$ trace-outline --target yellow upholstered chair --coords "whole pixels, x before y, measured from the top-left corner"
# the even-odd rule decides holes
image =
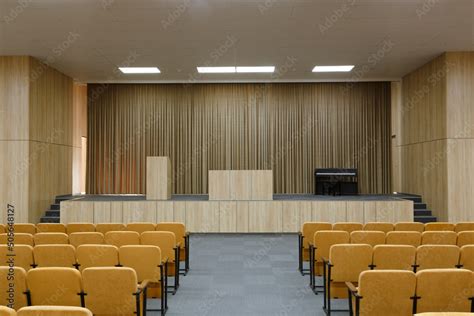
[[[32,306],[28,307],[24,307],[18,311],[18,316],[77,316],[93,316],[92,312],[85,308],[80,307],[64,306]]]
[[[161,256],[161,251],[159,247],[150,245],[132,245],[128,246],[122,246],[119,250],[119,259],[121,266],[128,267],[134,269],[137,274],[138,283],[140,284],[146,281],[149,281],[147,295],[155,298],[161,298],[161,309],[157,310],[162,312],[163,315],[166,310],[166,301],[167,291],[165,291],[165,287],[166,283],[165,278],[165,267],[163,264]]]
[[[102,233],[96,232],[80,232],[76,233],[71,233],[69,236],[69,241],[72,246],[77,247],[81,245],[92,244],[104,244],[105,240],[104,241],[104,236]]]
[[[33,252],[35,263],[37,267],[61,267],[72,268],[77,267],[76,257],[75,252],[75,248],[71,245],[39,245],[34,247]]]
[[[415,293],[416,285],[416,277],[414,273],[410,271],[392,270],[384,270],[382,271],[365,271],[361,273],[359,277],[358,288],[352,283],[347,284],[351,293],[348,306],[353,307],[354,315],[359,316],[411,316],[413,311],[413,297]],[[355,298],[355,304],[352,304],[351,298]]]
[[[405,270],[412,271],[415,264],[416,252],[416,248],[412,246],[406,245],[378,245],[373,248],[373,269],[378,270]]]
[[[76,250],[76,254],[77,262],[81,271],[87,268],[92,267],[115,267],[119,265],[119,252],[117,247],[112,245],[79,245]]]
[[[36,234],[37,230],[35,225],[30,223],[17,223],[13,225],[15,234],[16,233],[24,233],[33,235]]]
[[[463,268],[471,271],[474,272],[474,245],[466,245],[460,248],[460,255],[459,266]]]
[[[139,234],[140,234],[147,231],[155,231],[156,225],[156,224],[149,222],[131,222],[133,223],[128,223],[126,226],[126,230],[129,231],[133,231],[138,233]]]
[[[416,271],[419,271],[429,269],[443,269],[454,268],[458,267],[460,254],[460,250],[459,247],[451,245],[423,245],[417,248],[416,257]]]
[[[33,236],[32,234],[24,233],[15,233],[12,238],[8,233],[3,233],[5,234],[0,234],[0,244],[8,244],[12,242],[13,241],[15,245],[19,245],[21,244],[25,245],[34,246],[34,241]]]
[[[474,245],[474,231],[462,231],[458,233],[457,240],[457,245],[460,247],[467,245]]]
[[[100,223],[96,224],[96,232],[99,232],[105,235],[107,232],[112,231],[124,231],[126,227],[125,228],[125,224],[121,223]]]
[[[367,231],[363,230],[365,231],[353,231],[350,235],[350,243],[355,244],[368,244],[372,246],[380,245],[385,244],[385,233],[381,231]]]
[[[422,233],[422,245],[457,245],[457,233],[456,233],[452,231],[426,231]]]
[[[177,243],[180,248],[180,253],[179,258],[180,262],[186,263],[184,269],[179,269],[185,276],[189,270],[189,253],[190,249],[189,240],[189,234],[186,230],[184,223],[174,222],[161,222],[156,225],[156,231],[167,231],[175,233]]]
[[[394,225],[393,223],[383,222],[369,222],[364,225],[364,230],[369,231],[381,231],[385,233],[387,233],[394,230]]]
[[[331,230],[327,231],[318,231],[314,234],[313,241],[310,245],[310,285],[314,291],[316,287],[315,276],[323,276],[324,264],[324,259],[329,259],[329,252],[332,245],[341,244],[348,244],[350,241],[350,234],[345,231],[334,231]]]
[[[5,306],[0,306],[0,316],[16,316],[17,314],[15,310]]]
[[[69,244],[69,239],[67,234],[63,233],[38,233],[33,236],[35,245],[56,244]]]
[[[365,244],[339,244],[331,246],[330,250],[329,259],[327,262],[327,267],[324,274],[325,293],[324,292],[325,305],[329,314],[331,311],[331,298],[344,298],[348,297],[346,282],[357,283],[359,279],[359,275],[363,272],[371,269],[372,261],[372,246]]]
[[[460,233],[458,232],[469,231],[474,231],[474,222],[460,222],[455,225],[455,232]]]
[[[0,225],[0,234],[2,234],[6,232],[6,230],[5,225],[1,224]]]
[[[14,309],[17,310],[20,308],[28,305],[27,293],[26,272],[23,268],[19,267],[13,267],[13,273],[14,279],[9,282],[6,281],[9,274],[10,275],[10,267],[0,267],[0,305],[4,305],[13,304]],[[14,291],[14,299],[11,299],[9,293],[10,291]],[[13,287],[9,287],[9,283],[13,283]]]
[[[454,231],[456,226],[454,223],[442,222],[433,222],[431,223],[427,223],[426,222],[424,231]]]
[[[332,229],[335,230],[345,231],[349,233],[356,231],[363,230],[363,225],[362,223],[350,222],[340,222],[333,224],[333,225]]]
[[[174,277],[174,285],[169,288],[173,288],[173,293],[175,293],[179,287],[179,247],[177,246],[175,234],[171,232],[167,231],[159,231],[149,232],[149,231],[141,234],[140,239],[142,245],[151,245],[159,247],[161,251],[162,260],[166,262],[166,266],[167,276]]]
[[[299,234],[299,243],[298,247],[299,253],[299,272],[303,275],[310,270],[304,268],[304,262],[310,262],[310,245],[313,241],[314,235],[317,231],[328,230],[332,230],[332,224],[327,222],[305,222],[302,226],[301,230]]]
[[[116,316],[121,315],[125,316],[142,315],[141,301],[144,293],[144,289],[138,286],[138,282],[136,273],[133,269],[125,267],[98,267],[96,268],[87,268],[82,273],[83,286],[85,295],[85,307],[91,311],[95,315],[104,315]]]
[[[67,231],[67,234],[69,234],[77,232],[95,232],[95,225],[91,223],[82,223],[78,222],[76,223],[68,223],[66,227]]]
[[[434,269],[416,272],[417,281],[416,290],[417,301],[416,306],[416,312],[471,312],[472,286],[472,272],[464,269]]]
[[[425,227],[423,223],[415,222],[399,222],[395,224],[395,231],[413,231],[422,233],[423,232]]]
[[[78,270],[73,268],[51,267],[45,268],[36,268],[27,272],[27,282],[31,300],[31,305],[73,306],[81,307],[81,301],[82,285],[81,274]]]
[[[26,245],[17,245],[13,248],[13,252],[14,256],[13,259],[11,255],[12,253],[7,245],[0,245],[0,266],[9,266],[10,259],[11,260],[14,260],[14,264],[16,267],[20,267],[27,271],[34,267],[33,247]]]
[[[36,223],[37,232],[40,233],[66,233],[66,225],[65,225],[61,223],[38,223],[37,225]]]
[[[105,243],[119,247],[126,245],[139,245],[140,243],[140,234],[134,231],[110,231],[105,234]]]
[[[408,245],[412,246],[417,247],[421,245],[421,239],[422,235],[420,232],[410,231],[393,231],[395,232],[390,232],[386,234],[386,244],[397,245]]]

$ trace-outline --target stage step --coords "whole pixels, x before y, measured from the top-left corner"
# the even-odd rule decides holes
[[[415,202],[414,204],[414,208],[415,210],[418,209],[427,209],[427,204],[425,203],[419,203]]]
[[[427,223],[432,222],[437,222],[437,218],[433,216],[415,216],[414,219],[415,222]]]
[[[432,212],[430,210],[422,209],[424,210],[416,209],[415,208],[414,213],[415,217],[420,216],[432,216]]]
[[[423,202],[422,196],[414,194],[403,193],[399,193],[396,195],[404,199],[409,200],[414,202],[414,221],[417,222],[425,223],[432,222],[436,222],[437,218],[436,217],[432,215],[432,211],[428,209],[428,208],[427,204]]]
[[[41,217],[40,220],[41,223],[59,223],[60,221],[60,202],[72,199],[74,197],[71,195],[60,195],[62,196],[57,196],[55,197],[55,201],[54,203],[50,205],[50,209],[45,212],[45,216]]]

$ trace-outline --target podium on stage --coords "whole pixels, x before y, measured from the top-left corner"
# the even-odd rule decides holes
[[[171,162],[169,157],[147,157],[146,170],[146,200],[171,200],[172,184],[172,177]]]

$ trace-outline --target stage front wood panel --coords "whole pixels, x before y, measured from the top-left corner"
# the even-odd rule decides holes
[[[209,173],[209,200],[273,200],[273,172],[270,170],[211,170]]]
[[[146,196],[147,200],[169,200],[171,197],[171,183],[172,177],[171,162],[169,157],[147,157],[147,179]]]
[[[315,168],[334,167],[359,168],[360,193],[388,193],[390,189],[390,82],[370,83],[229,84],[136,84],[88,85],[88,193],[97,194],[145,193],[146,156],[170,156],[173,168],[173,194],[201,194],[208,192],[208,170],[273,170],[273,185],[275,193],[310,193],[314,191],[313,174]]]
[[[182,222],[190,232],[254,233],[273,232],[298,232],[304,222],[311,221],[341,222],[352,221],[364,223],[369,222],[388,222],[413,221],[413,202],[406,200],[382,201],[256,201],[96,201],[77,201],[61,201],[61,223],[82,222],[104,223],[111,222],[152,222],[175,221]]]

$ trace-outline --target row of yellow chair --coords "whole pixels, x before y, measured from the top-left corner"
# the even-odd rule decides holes
[[[347,282],[346,285],[349,290],[349,306],[351,310],[351,315],[362,316],[376,316],[385,315],[410,316],[416,313],[424,313],[419,315],[427,316],[442,315],[469,315],[457,313],[467,313],[474,311],[472,302],[473,294],[473,272],[462,269],[435,269],[426,270],[415,273],[408,271],[393,270],[377,271],[363,271],[356,282]]]
[[[357,282],[361,273],[370,270],[413,270],[413,272],[435,269],[448,269],[465,268],[471,272],[474,267],[474,245],[465,246],[460,249],[456,246],[446,245],[428,245],[421,246],[416,249],[411,246],[396,246],[378,245],[373,248],[369,245],[365,244],[337,244],[330,247],[329,258],[322,258],[323,266],[323,278],[325,305],[328,311],[331,311],[331,298],[342,298],[347,297],[347,290],[345,286],[346,282]],[[313,284],[314,289],[314,279]]]
[[[36,224],[26,223],[17,223],[12,225],[13,231],[7,226],[0,224],[0,244],[5,243],[5,239],[14,232],[18,239],[17,243],[26,243],[32,245],[36,244],[53,243],[50,241],[57,241],[54,243],[68,243],[63,235],[56,235],[56,239],[51,240],[52,235],[44,235],[47,233],[65,234],[70,235],[68,239],[73,246],[76,238],[80,240],[86,235],[79,235],[76,233],[91,233],[96,232],[105,235],[109,232],[116,231],[128,231],[140,233],[147,231],[169,231],[175,234],[177,242],[180,246],[180,258],[184,263],[184,268],[180,271],[185,275],[189,270],[189,235],[183,223],[173,222],[162,222],[157,224],[149,222],[134,222],[129,224],[117,223],[101,223],[97,224],[89,223],[71,223],[67,224],[57,223],[42,223]],[[100,239],[99,235],[89,234],[88,239],[94,239],[100,244]],[[20,234],[29,234],[34,236],[34,242],[27,243],[28,238]]]
[[[455,232],[444,234],[451,240],[450,245],[457,237],[456,233],[468,231],[474,231],[474,222],[468,222],[455,224],[449,223],[427,223],[427,224],[411,222],[387,223],[382,222],[366,223],[366,224],[350,222],[344,222],[332,224],[327,222],[305,222],[299,234],[298,253],[299,251],[299,270],[303,276],[309,270],[303,268],[303,263],[309,261],[310,243],[314,242],[314,236],[317,231],[335,230],[340,231],[344,231],[350,234],[355,231],[375,231],[382,232],[388,235],[392,232],[408,232],[405,237],[397,233],[392,233],[390,239],[401,239],[401,242],[396,241],[395,243],[408,244],[416,246],[422,244],[421,234],[424,232],[443,231]],[[443,243],[443,239],[437,237],[433,238],[427,236],[436,236],[436,234],[427,234],[426,243],[430,239],[429,243]],[[385,243],[392,243],[389,239]],[[381,233],[378,239],[381,240]],[[469,234],[464,235],[469,237]]]
[[[4,306],[0,306],[0,316],[46,316],[44,315],[52,316],[94,316],[88,309],[79,307],[57,306],[37,306],[25,307],[21,308],[18,312],[13,309]]]
[[[0,283],[0,299],[4,302],[8,302],[8,291],[15,291],[13,304],[16,310],[26,306],[48,305],[83,307],[87,308],[95,315],[146,315],[147,290],[150,283],[161,281],[155,278],[158,262],[146,265],[135,257],[130,259],[134,267],[104,267],[88,268],[81,272],[72,268],[41,268],[33,269],[27,272],[19,267],[0,267],[0,277],[5,278],[9,275],[14,275],[14,279],[8,283],[4,282]],[[166,310],[166,303],[162,298],[162,316]],[[145,279],[144,276],[151,277]]]

